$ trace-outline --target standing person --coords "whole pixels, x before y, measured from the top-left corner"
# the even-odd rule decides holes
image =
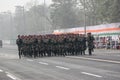
[[[20,36],[21,35],[18,35],[18,39],[16,41],[17,47],[18,45],[18,50],[19,54],[17,55],[19,55],[19,59],[21,59],[21,49],[23,42]]]
[[[87,33],[87,39],[88,47],[89,55],[92,55],[92,52],[94,48],[94,38],[91,33]]]

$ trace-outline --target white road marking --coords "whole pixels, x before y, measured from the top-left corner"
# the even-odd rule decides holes
[[[103,59],[97,59],[91,58],[79,57],[73,57],[67,56],[70,58],[76,58],[89,60],[99,61],[103,62],[107,62],[120,64],[120,61],[107,60]]]
[[[0,72],[2,72],[4,71],[0,69]]]
[[[56,67],[61,69],[70,70],[70,68],[68,68],[60,66],[56,66]]]
[[[40,64],[49,65],[48,63],[40,62],[39,61]]]
[[[82,72],[80,73],[88,75],[101,78],[102,76],[90,73],[84,72]]]
[[[27,60],[27,61],[31,61],[32,62],[34,60],[28,59]]]
[[[0,72],[2,72],[4,71],[0,69]]]
[[[13,76],[9,74],[7,74],[8,77],[14,80],[15,80],[17,79]]]
[[[8,72],[5,72],[8,77],[14,80],[22,80],[16,77],[12,74]]]

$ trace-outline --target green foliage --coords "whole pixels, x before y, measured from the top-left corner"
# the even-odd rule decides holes
[[[110,11],[111,9],[111,16],[110,14],[111,17],[110,22],[120,22],[120,0],[114,0],[113,5],[112,4]]]
[[[66,28],[75,27],[79,25],[79,19],[76,13],[76,4],[77,6],[76,0],[53,0],[53,4],[51,6],[51,11],[52,9],[51,16],[52,22],[54,23],[54,27],[61,28],[59,27],[63,28]]]
[[[120,5],[120,0],[86,0],[86,3],[87,7],[86,5],[87,11],[90,10],[92,10],[88,12],[92,12],[94,15],[93,16],[98,19],[98,22],[101,22],[99,24],[107,22],[108,23],[120,22],[120,13],[119,15],[120,11],[120,7],[119,3]],[[89,5],[93,6],[91,7],[87,6]],[[79,0],[82,1],[84,0]]]
[[[19,34],[36,34],[40,33],[45,34],[43,33],[49,32],[50,34],[49,30],[51,29],[51,25],[52,25],[50,22],[50,16],[49,18],[50,13],[49,12],[49,8],[47,6],[41,5],[36,5],[32,6],[28,11],[26,11],[20,10],[22,9],[16,11],[16,15],[15,18],[16,26],[18,30],[17,30]]]
[[[17,34],[34,34],[43,33],[43,34],[47,32],[49,33],[53,31],[54,29],[65,28],[71,28],[75,27],[84,26],[85,20],[85,16],[86,18],[86,26],[98,25],[100,24],[107,23],[111,23],[120,22],[120,0],[52,0],[53,2],[50,7],[48,7],[44,5],[36,5],[37,3],[30,2],[32,4],[27,11],[23,6],[18,6],[20,7],[16,8],[15,14],[14,16],[8,12],[0,14],[0,22],[1,26],[0,31],[1,32],[0,39],[3,34],[6,36],[12,37],[15,36],[15,32]],[[12,28],[14,30],[10,31],[12,30],[8,30]],[[8,33],[10,34],[8,35],[7,33]],[[9,31],[7,32],[5,31]]]

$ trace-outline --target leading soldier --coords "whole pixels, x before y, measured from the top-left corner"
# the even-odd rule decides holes
[[[19,53],[17,54],[19,55],[19,59],[21,59],[21,50],[23,42],[20,36],[21,35],[18,35],[18,39],[16,41],[16,45],[17,43]]]

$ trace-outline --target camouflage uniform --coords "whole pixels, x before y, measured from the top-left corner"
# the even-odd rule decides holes
[[[21,38],[19,34],[18,36],[18,40],[17,38],[16,43],[18,47],[19,54],[17,55],[19,55],[19,59],[21,59],[21,49],[23,44],[23,40]]]
[[[88,47],[89,55],[92,55],[92,52],[94,48],[94,41],[93,43],[94,39],[94,38],[91,34],[91,33],[86,34],[88,35],[87,38]]]

